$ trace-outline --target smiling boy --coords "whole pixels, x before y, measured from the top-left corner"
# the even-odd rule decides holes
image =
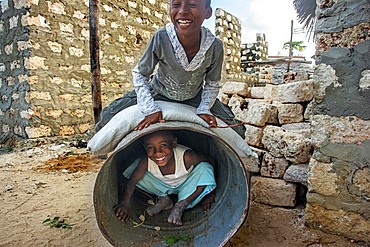
[[[177,144],[177,138],[169,131],[158,131],[144,137],[144,145],[147,156],[137,160],[125,171],[124,175],[129,178],[123,190],[120,203],[114,207],[115,214],[119,220],[125,221],[130,217],[129,205],[135,186],[159,197],[156,204],[146,209],[148,215],[153,216],[164,210],[172,209],[171,213],[167,220],[170,224],[182,225],[182,216],[185,209],[193,207],[203,199],[203,210],[208,211],[214,201],[214,194],[212,192],[216,186],[214,175],[213,166],[206,162],[208,158],[198,154],[187,147]],[[178,200],[174,206],[169,194],[178,194]]]
[[[138,106],[147,116],[138,124],[137,129],[141,129],[162,120],[162,111],[155,103],[151,91],[152,88],[159,94],[173,101],[180,101],[182,102],[195,99],[194,104],[197,108],[197,114],[211,126],[216,127],[216,121],[211,112],[211,109],[216,100],[219,90],[219,81],[221,78],[221,71],[223,59],[223,46],[221,41],[215,38],[213,34],[207,29],[202,26],[204,20],[209,18],[212,14],[212,9],[210,6],[210,1],[202,0],[172,0],[170,3],[170,13],[171,23],[168,23],[165,28],[156,32],[138,64],[133,71],[134,79],[134,86],[137,94]],[[149,85],[149,76],[153,73],[155,64],[159,65]]]
[[[229,107],[221,102],[217,98],[219,92],[224,53],[222,42],[212,34],[210,30],[202,26],[204,20],[210,18],[212,14],[212,9],[210,5],[211,0],[170,0],[170,13],[171,22],[154,33],[140,60],[133,70],[133,77],[134,91],[128,93],[121,98],[114,101],[102,111],[102,120],[95,126],[97,131],[105,125],[116,113],[132,105],[137,104],[140,110],[145,116],[134,129],[140,130],[158,122],[163,122],[162,109],[156,104],[155,100],[170,101],[190,105],[196,108],[196,114],[212,127],[217,127],[215,116],[220,118],[229,125],[238,123]],[[243,137],[245,130],[244,126],[232,128]]]

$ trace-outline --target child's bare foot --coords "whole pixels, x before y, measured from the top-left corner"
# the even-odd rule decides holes
[[[159,197],[158,202],[153,206],[148,207],[146,210],[149,216],[153,216],[164,210],[165,210],[169,209],[173,207],[173,203],[171,199],[167,196],[162,196],[164,197]]]
[[[185,201],[184,200],[180,202],[177,202],[172,210],[170,215],[168,218],[168,223],[171,223],[177,225],[182,225],[182,216],[185,209],[187,205]]]

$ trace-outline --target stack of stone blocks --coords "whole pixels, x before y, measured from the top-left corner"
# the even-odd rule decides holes
[[[222,9],[217,8],[215,12],[215,35],[223,42],[224,48],[224,59],[222,79],[223,82],[230,81],[246,81],[248,74],[242,73],[241,66],[240,54],[241,44],[241,21],[237,18],[231,14]]]
[[[268,61],[268,43],[266,40],[265,34],[257,33],[256,36],[256,43],[247,43],[241,45],[241,66],[242,72],[246,73],[250,76],[247,77],[247,83],[252,86],[262,86],[267,84],[265,83],[271,83],[272,75],[271,68],[263,65],[258,65],[256,62]]]
[[[76,1],[2,0],[0,7],[0,98],[0,141],[5,141],[13,136],[28,138],[82,134],[92,127],[93,120],[92,111],[91,83],[89,45],[89,1]],[[99,8],[99,23],[101,78],[103,107],[132,88],[132,76],[131,72],[141,55],[153,32],[169,21],[168,12],[170,7],[167,0],[150,0],[148,1],[121,1],[116,2],[100,1]]]
[[[267,70],[272,70],[272,78],[270,83],[273,84],[279,84],[284,83],[284,77],[288,80],[294,79],[295,80],[302,80],[306,79],[313,78],[314,69],[314,65],[305,63],[293,62],[290,65],[290,71],[291,72],[287,73],[287,69],[288,65],[284,62],[285,63],[278,63],[273,66],[271,65],[270,64]]]
[[[308,165],[313,149],[312,141],[310,135],[310,126],[309,122],[311,114],[311,101],[313,97],[314,82],[309,80],[291,81],[278,85],[267,84],[263,87],[248,87],[246,83],[234,82],[225,83],[222,88],[221,101],[230,106],[237,119],[243,122],[246,128],[245,137],[245,142],[258,153],[261,161],[259,165],[247,165],[245,169],[254,174],[251,181],[252,185],[252,200],[270,205],[286,207],[295,207],[300,195],[307,191],[307,183]]]

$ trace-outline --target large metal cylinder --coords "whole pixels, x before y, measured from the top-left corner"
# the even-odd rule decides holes
[[[249,178],[240,159],[231,146],[211,131],[197,124],[182,122],[166,122],[152,125],[144,130],[131,132],[121,141],[116,150],[109,157],[100,170],[95,183],[93,200],[97,222],[101,232],[110,243],[115,246],[166,246],[166,241],[179,240],[174,246],[197,246],[201,247],[208,246],[223,246],[241,226],[247,216],[249,205]],[[177,137],[179,143],[189,147],[198,152],[212,157],[216,163],[215,172],[217,187],[215,191],[216,201],[209,212],[204,213],[200,203],[192,209],[185,210],[183,217],[183,226],[175,226],[166,222],[170,211],[164,211],[155,216],[147,216],[144,212],[150,200],[155,200],[155,197],[136,189],[130,204],[131,216],[127,222],[122,222],[117,219],[112,208],[119,202],[119,192],[123,179],[122,172],[137,158],[145,154],[142,142],[142,137],[157,130],[172,130]],[[142,219],[141,214],[146,217],[143,223]]]

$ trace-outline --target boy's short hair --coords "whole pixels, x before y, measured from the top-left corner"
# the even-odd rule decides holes
[[[158,130],[160,131],[156,131],[149,134],[143,137],[143,143],[144,141],[144,144],[148,137],[150,137],[156,135],[164,135],[170,138],[171,139],[175,138],[174,137],[174,135],[172,131],[168,130]]]
[[[206,0],[206,8],[210,8],[211,6],[211,0]],[[169,1],[172,2],[172,1],[173,0]]]

